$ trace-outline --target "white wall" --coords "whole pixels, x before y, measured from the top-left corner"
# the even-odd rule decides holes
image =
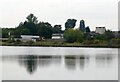
[[[96,28],[96,33],[103,34],[104,34],[106,30],[104,29],[106,28]]]

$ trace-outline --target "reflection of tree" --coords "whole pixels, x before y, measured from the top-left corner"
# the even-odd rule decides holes
[[[32,59],[29,59],[24,61],[26,64],[26,65],[28,72],[32,73],[33,72],[36,70],[37,66],[37,60]]]
[[[49,66],[52,62],[52,60],[50,59],[39,59],[39,66],[41,67],[45,66]]]
[[[59,64],[61,60],[61,57],[57,56],[36,56],[32,55],[28,55],[26,56],[19,56],[19,58],[20,64],[25,66],[27,70],[30,74],[34,72],[37,68],[38,65],[42,67],[44,66],[48,66],[52,63],[55,63]]]
[[[68,55],[69,56],[65,56],[65,66],[69,69],[75,69],[77,65],[78,67],[80,64],[80,68],[83,69],[84,69],[85,63],[88,62],[89,58],[89,56],[83,56],[85,55],[78,56],[72,55],[74,56]]]
[[[84,69],[85,63],[88,62],[89,58],[89,56],[83,56],[85,55],[81,56],[80,57],[79,61],[80,65],[80,68],[83,69]]]
[[[65,66],[69,69],[75,69],[76,67],[76,60],[75,56],[66,56],[65,59]]]
[[[97,65],[101,66],[102,67],[108,65],[106,66],[110,65],[113,59],[113,56],[111,55],[98,55],[100,56],[96,56],[96,61]]]
[[[85,59],[80,59],[80,68],[83,69],[84,69],[85,63]]]
[[[24,64],[24,66],[28,69],[26,70],[30,73],[32,73],[36,70],[37,66],[37,57],[29,55],[27,56],[21,57],[23,58],[20,62]]]

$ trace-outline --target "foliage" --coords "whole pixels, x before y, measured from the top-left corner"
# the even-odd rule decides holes
[[[2,28],[2,38],[8,38],[9,37],[8,34],[8,29],[6,28]]]
[[[29,22],[25,21],[24,24],[23,28],[24,26],[24,28],[29,30],[30,31],[30,35],[36,35],[37,30],[36,29],[36,24],[32,22]]]
[[[31,14],[26,17],[28,23],[32,23],[37,24],[38,22],[36,15],[35,17],[34,14]]]
[[[98,35],[94,36],[94,39],[97,40],[104,40],[104,35],[102,34],[96,34]]]
[[[80,21],[80,25],[79,29],[83,32],[85,32],[86,31],[85,26],[85,21],[83,20]]]
[[[105,40],[112,40],[110,39],[115,38],[115,36],[112,31],[108,30],[103,34]]]
[[[30,29],[25,28],[21,30],[21,34],[24,35],[30,35],[31,34],[29,30]]]
[[[40,22],[37,26],[37,33],[40,37],[44,37],[44,38],[48,39],[52,37],[52,28],[51,24],[50,24],[47,22]]]
[[[110,40],[112,40],[110,39],[115,38],[115,36],[112,31],[108,30],[103,34],[97,34],[94,38],[94,39],[101,40],[107,40],[105,41]]]
[[[91,46],[89,45],[96,46],[117,46],[115,47],[119,46],[120,40],[119,38],[115,38],[115,36],[113,32],[109,30],[108,30],[103,34],[98,34],[90,32],[90,28],[88,27],[85,28],[85,24],[84,20],[81,20],[80,23],[80,28],[79,30],[75,29],[76,30],[72,29],[75,27],[76,23],[77,20],[75,19],[68,19],[65,24],[65,29],[67,30],[63,31],[61,29],[61,25],[54,25],[54,27],[52,27],[50,23],[46,22],[38,22],[37,17],[33,15],[35,14],[31,14],[27,16],[25,21],[20,23],[16,28],[0,28],[0,31],[2,31],[2,34],[1,33],[0,36],[2,35],[2,39],[3,38],[9,38],[8,43],[13,43],[18,44],[22,42],[20,41],[15,41],[14,38],[20,38],[21,35],[37,35],[41,37],[41,38],[50,39],[52,37],[52,33],[64,33],[64,38],[66,42],[70,42],[68,43],[57,43],[59,42],[48,43],[48,42],[40,44],[41,45],[47,45],[62,46],[60,45],[67,46],[72,46],[77,45],[75,46],[83,45],[87,45]],[[26,44],[31,45],[31,44],[34,45],[32,44],[38,45],[36,43],[30,42],[24,43],[26,46]],[[9,34],[10,32],[10,36]],[[39,42],[38,44],[39,45]]]
[[[91,32],[90,31],[90,29],[88,25],[86,28],[85,28],[87,33]]]
[[[82,42],[83,40],[84,35],[83,34],[80,30],[74,29],[76,30],[70,29],[69,29],[65,31],[64,34],[64,38],[66,41],[71,43],[76,42]]]
[[[19,38],[21,34],[22,35],[37,35],[41,37],[47,38],[47,39],[52,37],[52,29],[53,31],[51,24],[50,24],[47,22],[39,22],[39,24],[36,16],[33,15],[35,14],[31,14],[27,16],[26,19],[28,19],[24,22],[21,22],[18,27],[14,28],[2,28],[2,37],[5,38],[9,38],[8,32],[9,34],[9,31],[11,35],[15,38]],[[61,31],[61,26],[59,25],[55,25],[54,30],[57,32]]]
[[[70,28],[74,28],[76,25],[76,21],[78,20],[74,19],[68,19],[65,24],[65,28],[66,30]]]
[[[52,33],[61,33],[62,32],[61,27],[62,29],[61,25],[54,25],[54,27],[52,29]]]
[[[84,33],[84,39],[87,40],[91,40],[92,39],[90,33],[86,32],[88,33]]]

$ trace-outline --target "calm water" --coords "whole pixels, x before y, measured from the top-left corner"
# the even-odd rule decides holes
[[[2,50],[2,56],[1,54],[2,62],[2,66],[3,72],[2,76],[3,80],[118,80],[118,49],[106,48],[82,48],[56,47],[13,47],[4,46],[0,47]]]

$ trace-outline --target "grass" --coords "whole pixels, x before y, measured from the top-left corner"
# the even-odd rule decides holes
[[[7,46],[33,46],[48,47],[100,47],[105,48],[103,47],[108,48],[120,48],[120,46],[119,42],[115,42],[114,40],[112,41],[85,41],[82,43],[76,43],[78,42],[72,43],[68,43],[61,41],[45,41],[31,42],[12,42],[4,41],[0,41],[0,45]]]

